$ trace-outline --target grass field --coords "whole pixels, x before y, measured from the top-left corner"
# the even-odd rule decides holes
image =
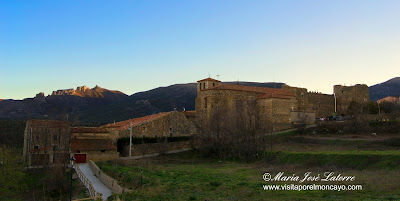
[[[173,155],[161,156],[149,159],[130,161],[100,162],[98,164],[104,172],[120,181],[121,185],[133,189],[133,192],[119,195],[120,200],[322,200],[400,200],[400,173],[398,167],[392,164],[382,169],[380,165],[384,165],[390,158],[398,160],[400,156],[400,152],[396,151],[372,152],[365,152],[357,153],[349,151],[345,153],[325,152],[305,153],[301,156],[292,152],[267,152],[266,156],[258,161],[250,163],[231,160],[223,161],[202,158],[195,152],[190,152]],[[364,190],[354,191],[264,191],[262,185],[273,184],[299,184],[295,182],[264,182],[262,176],[266,171],[274,175],[281,171],[290,174],[302,175],[306,172],[321,173],[332,171],[345,175],[355,176],[355,182],[329,182],[329,184],[361,184]],[[367,165],[369,161],[356,159],[364,156],[377,157],[375,165]],[[354,163],[347,163],[350,159],[359,161],[359,165],[354,166]],[[334,166],[329,163],[331,155],[336,155],[336,158],[332,159],[332,164],[343,164]],[[143,169],[143,186],[140,185],[140,173]],[[270,160],[277,155],[283,160]],[[316,162],[316,157],[324,163]],[[110,201],[116,198],[111,196]],[[323,183],[313,182],[317,184]]]
[[[259,154],[258,160],[251,162],[245,162],[237,160],[225,160],[205,158],[195,151],[171,155],[167,155],[144,159],[127,161],[123,160],[101,162],[97,163],[105,173],[118,180],[122,186],[132,189],[134,192],[115,195],[108,200],[115,200],[117,196],[122,200],[400,200],[400,134],[396,133],[388,134],[381,133],[377,135],[365,134],[354,134],[331,133],[317,134],[311,129],[300,135],[294,131],[277,135],[268,136],[266,151]],[[300,183],[296,181],[279,181],[267,182],[263,180],[263,173],[269,173],[275,175],[280,172],[289,175],[295,174],[302,178],[306,172],[310,172],[314,175],[322,175],[326,172],[356,177],[354,181],[334,181],[329,182],[315,181]],[[351,191],[313,191],[263,190],[263,186],[272,184],[327,184],[350,185],[361,185],[363,190]],[[143,171],[141,186],[141,170]]]

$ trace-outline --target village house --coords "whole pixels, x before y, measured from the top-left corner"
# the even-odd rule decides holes
[[[115,132],[118,138],[130,137],[130,131],[129,129],[132,123],[132,136],[138,138],[150,138],[167,137],[171,137],[190,136],[196,134],[196,129],[194,125],[188,120],[182,112],[175,111],[171,112],[164,112],[147,116],[136,118],[131,119],[119,122],[107,124],[100,127],[106,129],[110,132]]]
[[[69,159],[73,155],[78,163],[84,163],[90,160],[97,161],[114,159],[120,157],[115,144],[112,140],[112,137],[106,129],[90,127],[70,127],[68,121],[48,120],[37,120],[33,119],[27,121],[24,136],[24,141],[23,156],[25,157],[28,167],[33,166],[38,166],[42,167],[57,164],[69,164]]]
[[[23,155],[26,160],[28,166],[46,166],[56,164],[65,164],[69,162],[69,155],[70,151],[69,147],[70,143],[71,130],[68,121],[46,120],[37,120],[33,119],[27,121],[26,126],[24,133],[24,140]]]
[[[119,157],[119,153],[117,151],[117,147],[111,139],[110,134],[107,130],[103,128],[91,127],[73,127],[72,129],[70,149],[77,163],[85,163],[91,160],[95,162],[97,161],[110,160],[115,159]]]
[[[132,138],[149,139],[153,139],[156,141],[152,143],[147,143],[144,141],[140,144],[133,144],[131,151],[132,156],[137,155],[141,155],[144,153],[151,154],[160,153],[164,151],[168,151],[180,149],[188,149],[192,147],[189,141],[181,142],[168,142],[168,139],[175,138],[182,138],[189,139],[187,138],[198,133],[197,129],[191,121],[187,119],[183,112],[174,111],[172,112],[164,112],[147,116],[122,121],[101,126],[101,128],[107,129],[111,133],[115,133],[119,140],[124,140],[128,143],[118,145],[122,156],[129,156],[129,143],[130,133],[130,128],[132,125]]]

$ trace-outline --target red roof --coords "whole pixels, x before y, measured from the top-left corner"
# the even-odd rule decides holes
[[[276,96],[280,95],[281,96],[291,96],[295,97],[295,95],[289,92],[282,89],[275,88],[259,87],[250,86],[236,85],[221,84],[211,88],[205,89],[203,90],[228,90],[243,91],[260,93],[273,94]]]
[[[108,133],[108,131],[106,129],[97,127],[73,127],[72,129],[72,133]]]
[[[195,117],[195,112],[196,114],[195,110],[191,111],[184,111],[184,115],[187,117]]]
[[[115,150],[117,149],[115,145],[113,145],[112,141],[109,139],[71,139],[71,145],[70,147],[73,152],[76,151],[92,151],[111,150]]]
[[[28,121],[32,127],[69,127],[69,122],[65,121],[53,120],[46,120],[30,119],[32,120],[28,120]]]
[[[130,122],[132,122],[132,126],[136,126],[140,124],[160,118],[165,116],[169,114],[171,112],[163,112],[165,113],[160,113],[152,115],[136,118],[123,121],[109,124],[107,124],[100,127],[105,128],[116,127],[116,130],[125,130],[129,128],[130,126]]]
[[[207,79],[203,79],[196,82],[208,81],[221,82],[221,81],[215,79],[209,78],[205,78]]]

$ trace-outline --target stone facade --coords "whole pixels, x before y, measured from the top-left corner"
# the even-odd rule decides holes
[[[308,95],[308,108],[306,111],[314,112],[315,113],[315,117],[327,117],[332,116],[335,112],[335,100],[334,95],[323,94],[321,93],[309,92]]]
[[[305,123],[310,124],[314,123],[316,117],[327,117],[335,114],[335,109],[337,109],[336,114],[346,113],[350,101],[365,102],[369,101],[369,94],[367,85],[357,85],[350,87],[346,87],[337,85],[333,88],[336,93],[332,95],[313,92],[308,92],[307,88],[300,88],[283,85],[282,89],[221,84],[218,80],[208,78],[198,81],[197,94],[195,105],[196,109],[195,116],[195,123],[203,132],[217,131],[223,129],[230,129],[235,131],[242,132],[241,129],[246,132],[267,132],[283,130],[290,128],[296,124],[301,124]],[[335,95],[337,100],[335,106]]]
[[[348,107],[352,101],[354,101],[358,103],[366,103],[370,101],[369,96],[369,90],[367,85],[363,84],[358,84],[353,86],[349,86],[335,85],[334,88],[334,94],[336,95],[337,113],[338,114],[346,114]]]
[[[136,144],[132,145],[132,156],[138,156],[152,154],[163,154],[169,151],[173,151],[187,149],[191,149],[193,148],[192,141],[182,141],[180,142],[153,143],[141,144]],[[129,146],[127,146],[124,151],[125,152],[120,154],[123,156],[128,156],[129,150]]]
[[[207,88],[209,80],[198,80],[198,86],[205,86],[206,88],[198,88],[198,95],[195,101],[196,113],[196,120],[201,130],[207,133],[210,132],[224,130],[229,130],[229,132],[239,132],[243,133],[252,132],[269,132],[275,129],[271,126],[271,122],[274,122],[277,130],[290,127],[290,108],[296,108],[295,95],[282,89],[278,89],[258,87],[253,87],[237,85],[223,85],[219,84],[211,85],[211,88]]]
[[[129,129],[131,121],[132,123],[132,136],[138,138],[145,137],[150,138],[165,137],[169,137],[190,136],[196,134],[197,130],[193,123],[186,118],[183,112],[173,111],[175,112],[168,112],[137,118],[115,123],[102,126],[104,128],[112,132],[118,133],[118,138],[129,137],[130,135],[130,131]]]
[[[70,139],[71,133],[69,124],[65,121],[47,120],[28,120],[26,124],[24,135],[24,140],[23,155],[25,158],[28,166],[46,166],[54,164],[68,164],[69,160],[69,150]]]
[[[102,128],[94,127],[72,127],[71,142],[71,153],[73,153],[78,162],[85,163],[91,160],[96,162],[97,161],[111,160],[119,157],[119,152],[118,154],[116,145],[112,141],[110,137],[110,133],[106,129]]]

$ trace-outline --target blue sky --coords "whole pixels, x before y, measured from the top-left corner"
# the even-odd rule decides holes
[[[290,0],[278,1],[98,1],[11,1],[0,1],[0,99],[20,99],[33,96],[39,92],[50,93],[54,90],[72,88],[84,85],[92,88],[96,85],[106,88],[118,90],[129,94],[171,84],[195,82],[210,75],[215,78],[217,74],[222,81],[284,82],[292,86],[305,87],[312,91],[331,93],[334,84],[349,84],[363,83],[372,85],[400,75],[400,1],[350,1]]]

